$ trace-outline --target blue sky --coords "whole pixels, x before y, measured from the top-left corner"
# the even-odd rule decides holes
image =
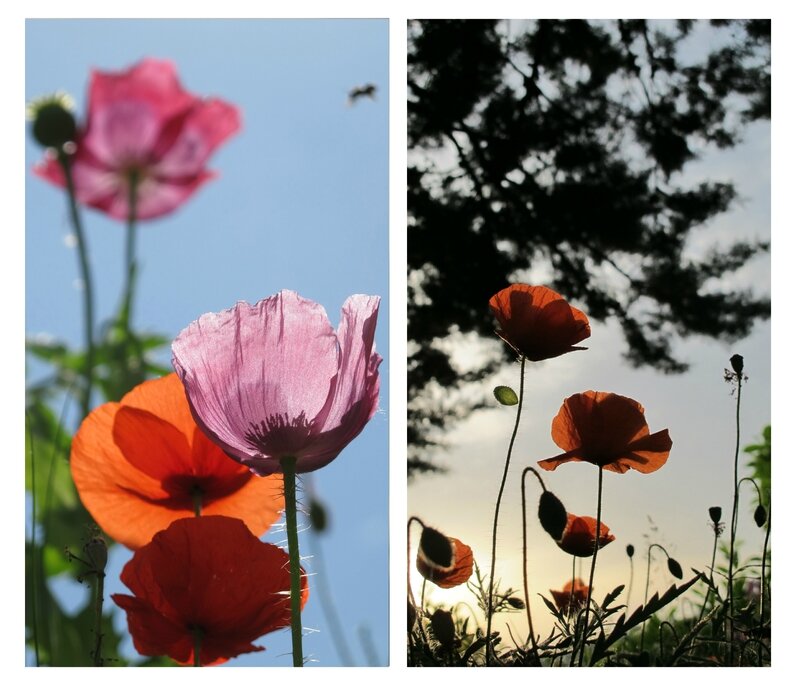
[[[241,108],[244,129],[216,151],[209,166],[220,174],[172,215],[140,225],[138,239],[139,276],[134,318],[136,328],[173,336],[204,312],[225,310],[241,299],[252,303],[285,288],[322,303],[336,326],[343,301],[353,293],[383,296],[376,343],[383,358],[381,408],[362,433],[332,464],[312,476],[315,490],[328,506],[332,529],[320,539],[326,574],[356,663],[369,663],[358,634],[366,629],[381,664],[388,659],[388,26],[385,20],[27,20],[26,25],[26,99],[64,89],[75,98],[79,117],[84,115],[90,69],[121,70],[147,56],[174,61],[185,89],[201,95],[219,97]],[[47,334],[81,346],[81,302],[76,251],[65,242],[70,233],[64,192],[30,174],[31,166],[41,158],[41,150],[30,138],[26,139],[25,327],[28,335]],[[112,315],[118,305],[123,279],[124,227],[95,211],[82,209],[96,288],[96,311],[99,321]],[[304,627],[318,629],[305,637],[305,653],[321,665],[339,664],[312,582],[312,594],[303,616]],[[261,639],[268,651],[235,659],[230,665],[289,665],[290,635],[284,631]],[[378,86],[377,99],[346,106],[350,88],[370,82]],[[113,554],[108,593],[125,590],[116,576],[129,555],[120,549]],[[60,582],[58,591],[67,603],[87,599],[85,589]],[[309,556],[310,531],[301,533],[301,554]],[[273,543],[286,541],[281,530],[264,537]],[[28,377],[42,374],[41,368],[31,362]],[[305,562],[315,572],[313,557]]]

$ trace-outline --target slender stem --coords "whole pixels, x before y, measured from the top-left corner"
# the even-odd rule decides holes
[[[738,460],[740,444],[740,411],[742,379],[740,375],[737,382],[736,427],[736,441],[734,461],[734,490],[733,507],[731,521],[730,550],[728,573],[728,585],[727,589],[729,620],[729,652],[728,665],[733,665],[734,653],[733,635],[734,605],[733,570],[735,555],[735,546],[736,528],[738,517],[739,489],[738,470]]]
[[[626,609],[625,613],[628,614],[630,605],[630,600],[632,593],[633,580],[634,570],[634,566],[633,557],[631,556],[629,557],[630,569],[630,574],[628,590],[626,600]]]
[[[200,517],[202,513],[202,508],[203,492],[197,485],[193,485],[191,492],[192,496],[193,510],[196,517]]]
[[[299,546],[297,530],[296,493],[296,459],[292,457],[285,457],[280,460],[284,481],[285,512],[290,560],[291,592],[291,625],[293,660],[293,667],[303,667],[301,611],[301,584],[299,550]]]
[[[202,628],[196,627],[192,629],[193,637],[193,667],[202,667],[201,658],[201,652],[203,633]]]
[[[582,666],[585,646],[588,638],[589,619],[591,612],[591,602],[593,587],[593,583],[599,546],[601,523],[602,480],[603,466],[598,466],[599,473],[598,480],[597,514],[596,519],[596,533],[589,580],[587,599],[586,616],[584,622],[584,628],[582,637],[578,664]]]
[[[36,535],[36,483],[34,445],[32,429],[28,420],[28,414],[26,410],[26,427],[28,434],[30,452],[31,470],[31,535],[30,548],[32,592],[32,628],[36,666],[40,666],[39,642],[38,637],[38,602],[39,588],[37,578],[37,571],[38,553]]]
[[[137,212],[136,207],[137,199],[138,173],[134,170],[129,173],[128,200],[128,216],[127,221],[125,255],[126,278],[122,309],[122,313],[125,323],[124,327],[127,333],[131,323],[132,305],[136,272],[135,248]]]
[[[89,265],[87,248],[82,225],[80,220],[69,158],[62,150],[58,152],[58,160],[64,174],[67,190],[71,220],[76,239],[83,286],[84,339],[86,346],[86,357],[84,368],[85,387],[81,398],[82,418],[86,417],[90,410],[95,354],[93,336],[94,313],[93,298],[93,287]]]
[[[508,473],[512,451],[519,425],[524,395],[524,387],[525,357],[523,356],[520,362],[520,377],[519,398],[514,426],[507,453],[503,474],[495,508],[492,535],[492,550],[487,609],[487,632],[486,655],[486,665],[489,665],[491,659],[492,641],[491,625],[493,612],[494,575],[495,571],[496,559],[497,532],[501,500]]]
[[[576,568],[577,556],[573,555],[572,566],[572,581],[570,593],[570,597],[568,606],[568,613],[573,610],[574,593],[576,574]]]
[[[525,483],[525,477],[528,472],[532,472],[537,477],[542,488],[546,490],[543,480],[537,471],[530,467],[526,467],[523,471],[521,478],[522,516],[523,544],[523,575],[526,615],[529,629],[529,633],[531,644],[531,653],[534,658],[534,663],[540,665],[538,652],[535,635],[532,622],[531,607],[529,592],[527,564],[527,519],[526,506]]]
[[[643,604],[643,607],[647,605],[647,600],[649,588],[649,582],[651,562],[651,552],[653,547],[651,544],[648,548],[647,567],[645,589]],[[641,641],[640,644],[640,653],[644,651],[645,631],[647,620],[642,623]]]
[[[713,579],[715,560],[716,552],[718,541],[718,536],[716,532],[714,534],[714,541],[712,553],[711,569],[709,575],[709,580],[713,586],[714,581]],[[710,597],[712,587],[709,586],[703,603],[701,609],[697,622],[701,620],[703,616],[707,602]]]
[[[763,666],[763,656],[762,652],[763,646],[763,636],[765,612],[766,578],[765,574],[766,564],[766,558],[771,527],[771,504],[767,519],[767,524],[762,555],[761,574],[760,597],[759,638],[759,666]]]
[[[427,578],[423,578],[423,583],[421,588],[420,605],[423,613],[425,609],[425,592],[427,584]]]
[[[104,583],[105,575],[104,571],[100,570],[96,574],[95,622],[95,647],[93,655],[95,667],[103,667],[102,646],[102,640],[103,636],[102,627],[102,615],[104,595]]]

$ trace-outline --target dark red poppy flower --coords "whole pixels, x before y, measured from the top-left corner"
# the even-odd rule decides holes
[[[473,569],[473,554],[471,548],[455,538],[449,537],[452,548],[452,561],[450,565],[445,567],[436,563],[429,558],[420,546],[417,556],[416,566],[421,575],[441,588],[451,588],[464,583],[471,577]]]
[[[568,513],[567,523],[560,540],[555,542],[566,552],[572,555],[580,557],[588,557],[593,555],[597,528],[597,522],[595,518],[587,516],[581,517]],[[616,539],[614,535],[610,534],[608,526],[600,522],[599,550]]]
[[[552,440],[567,453],[538,461],[539,465],[546,470],[553,470],[560,464],[570,461],[586,461],[618,473],[623,473],[632,468],[643,473],[650,473],[663,466],[669,455],[672,444],[667,428],[651,435],[644,414],[644,408],[635,400],[612,393],[588,391],[580,394],[575,394],[566,399],[552,424]]]
[[[111,599],[126,611],[129,630],[138,653],[147,656],[166,655],[181,664],[194,664],[195,648],[199,643],[199,661],[201,665],[217,664],[241,654],[265,649],[251,643],[258,637],[291,624],[289,556],[276,546],[259,541],[241,520],[218,515],[178,520],[154,536],[151,542],[137,550],[122,571],[121,579],[134,595],[113,594]],[[304,573],[301,578],[303,605],[308,597],[307,581]]]
[[[579,578],[575,578],[574,581],[568,581],[564,586],[561,591],[555,590],[550,590],[557,608],[564,614],[569,615],[575,612],[588,601],[588,586]]]
[[[195,515],[195,503],[200,505],[202,514],[229,516],[242,519],[258,537],[276,521],[283,507],[283,476],[258,477],[230,458],[201,432],[192,417],[182,384],[175,373],[161,378],[145,382],[126,394],[119,403],[107,403],[94,410],[82,423],[73,441],[70,462],[72,475],[82,502],[98,524],[109,536],[133,549],[148,543],[156,532],[164,529],[176,519]]]
[[[574,345],[590,337],[589,321],[584,313],[573,307],[558,293],[544,286],[534,286],[518,283],[500,291],[491,298],[489,304],[500,326],[496,333],[516,351],[530,361],[538,361],[556,357],[568,352],[588,349]]]

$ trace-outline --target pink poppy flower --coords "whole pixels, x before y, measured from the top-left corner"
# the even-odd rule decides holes
[[[174,65],[168,61],[145,59],[123,72],[93,72],[90,83],[87,123],[78,133],[75,152],[71,160],[76,197],[83,204],[103,211],[114,219],[128,219],[130,181],[136,176],[136,218],[140,220],[159,217],[173,211],[183,203],[206,181],[215,175],[204,167],[213,151],[225,140],[240,129],[239,110],[220,99],[203,99],[185,91],[180,84]],[[33,169],[35,173],[54,184],[65,187],[63,172],[56,159],[50,157]]]
[[[297,473],[313,471],[331,462],[361,431],[377,409],[379,390],[378,366],[382,362],[373,345],[380,297],[354,294],[345,301],[338,331],[334,331],[322,306],[291,291],[284,290],[253,305],[241,301],[228,311],[205,314],[182,331],[173,343],[173,364],[184,385],[194,417],[203,431],[229,455],[263,476],[280,471],[281,458],[295,457]]]

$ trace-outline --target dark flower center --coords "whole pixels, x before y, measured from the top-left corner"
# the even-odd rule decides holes
[[[265,455],[276,457],[294,455],[306,445],[313,430],[312,423],[308,421],[304,410],[298,416],[291,418],[286,414],[273,414],[268,416],[259,423],[251,423],[249,432],[245,434],[245,440]]]

